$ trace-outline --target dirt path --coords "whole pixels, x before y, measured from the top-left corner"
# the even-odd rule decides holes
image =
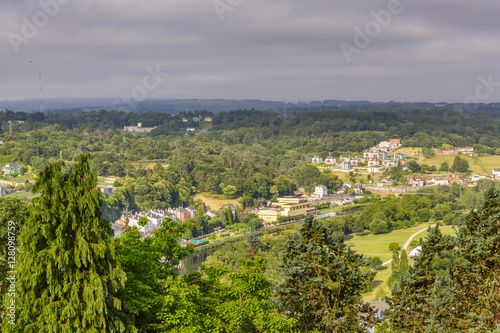
[[[427,229],[428,231],[428,227],[417,232],[410,236],[406,242],[405,243],[403,247],[404,250],[407,250],[410,244],[414,237],[421,233],[426,231]],[[392,259],[382,264],[381,266],[387,265],[391,263],[392,261]],[[434,225],[436,224],[432,225],[430,226],[432,227],[436,226]]]

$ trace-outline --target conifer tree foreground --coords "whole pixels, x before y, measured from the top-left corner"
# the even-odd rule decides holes
[[[294,234],[286,243],[282,258],[280,269],[285,280],[277,286],[277,298],[279,307],[284,314],[297,320],[297,328],[302,332],[317,330],[321,332],[365,332],[362,323],[373,322],[373,311],[366,305],[362,305],[362,292],[371,284],[375,273],[368,269],[363,272],[362,267],[367,265],[362,255],[358,254],[344,243],[343,235],[339,233],[336,239],[332,239],[322,224],[309,215],[305,219],[298,234]],[[360,313],[366,313],[366,317],[360,317]]]
[[[124,332],[131,331],[122,318],[120,294],[124,284],[125,274],[117,268],[114,253],[110,245],[111,231],[109,222],[102,219],[100,211],[101,201],[100,191],[96,186],[96,175],[90,171],[88,155],[81,155],[69,173],[63,173],[64,162],[58,162],[48,165],[40,174],[32,191],[41,193],[40,197],[33,200],[32,211],[20,237],[20,252],[19,256],[16,307],[16,325],[3,325],[4,330],[8,332],[38,333],[61,332]]]

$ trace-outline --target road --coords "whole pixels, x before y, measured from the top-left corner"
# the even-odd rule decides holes
[[[417,232],[410,236],[406,242],[405,243],[403,247],[404,250],[407,250],[410,244],[414,237],[421,233],[426,231],[427,229],[428,231],[428,227]],[[382,264],[381,266],[387,265],[391,263],[392,261],[392,259]],[[430,226],[433,227],[436,225],[434,224]]]

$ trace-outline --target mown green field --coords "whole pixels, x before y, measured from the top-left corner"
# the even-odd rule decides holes
[[[16,192],[9,194],[5,195],[5,198],[25,198],[30,199],[30,200],[39,196],[41,195],[39,194],[33,194],[29,192],[24,192],[18,191],[20,192]]]
[[[419,231],[428,227],[431,223],[421,223],[418,226],[406,229],[399,229],[386,234],[381,234],[377,235],[371,234],[364,236],[357,236],[345,238],[347,243],[352,243],[354,248],[359,253],[368,256],[380,257],[384,263],[392,259],[392,252],[387,248],[391,242],[398,242],[401,247],[402,247],[409,237]],[[364,295],[364,300],[366,301],[379,300],[374,298],[378,287],[381,287],[384,291],[386,295],[390,295],[390,291],[387,285],[387,281],[392,272],[390,263],[388,265],[379,268],[373,283],[373,290],[370,292]],[[439,228],[443,234],[454,235],[456,230],[451,226],[443,226]],[[418,240],[419,238],[425,239],[428,232],[424,231],[412,239]]]

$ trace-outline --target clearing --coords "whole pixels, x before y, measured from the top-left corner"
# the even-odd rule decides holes
[[[231,204],[235,206],[239,205],[238,199],[224,199],[221,195],[220,197],[216,197],[213,195],[206,193],[199,193],[194,196],[194,200],[198,199],[202,200],[205,204],[207,208],[207,212],[209,210],[218,210],[222,207]]]

